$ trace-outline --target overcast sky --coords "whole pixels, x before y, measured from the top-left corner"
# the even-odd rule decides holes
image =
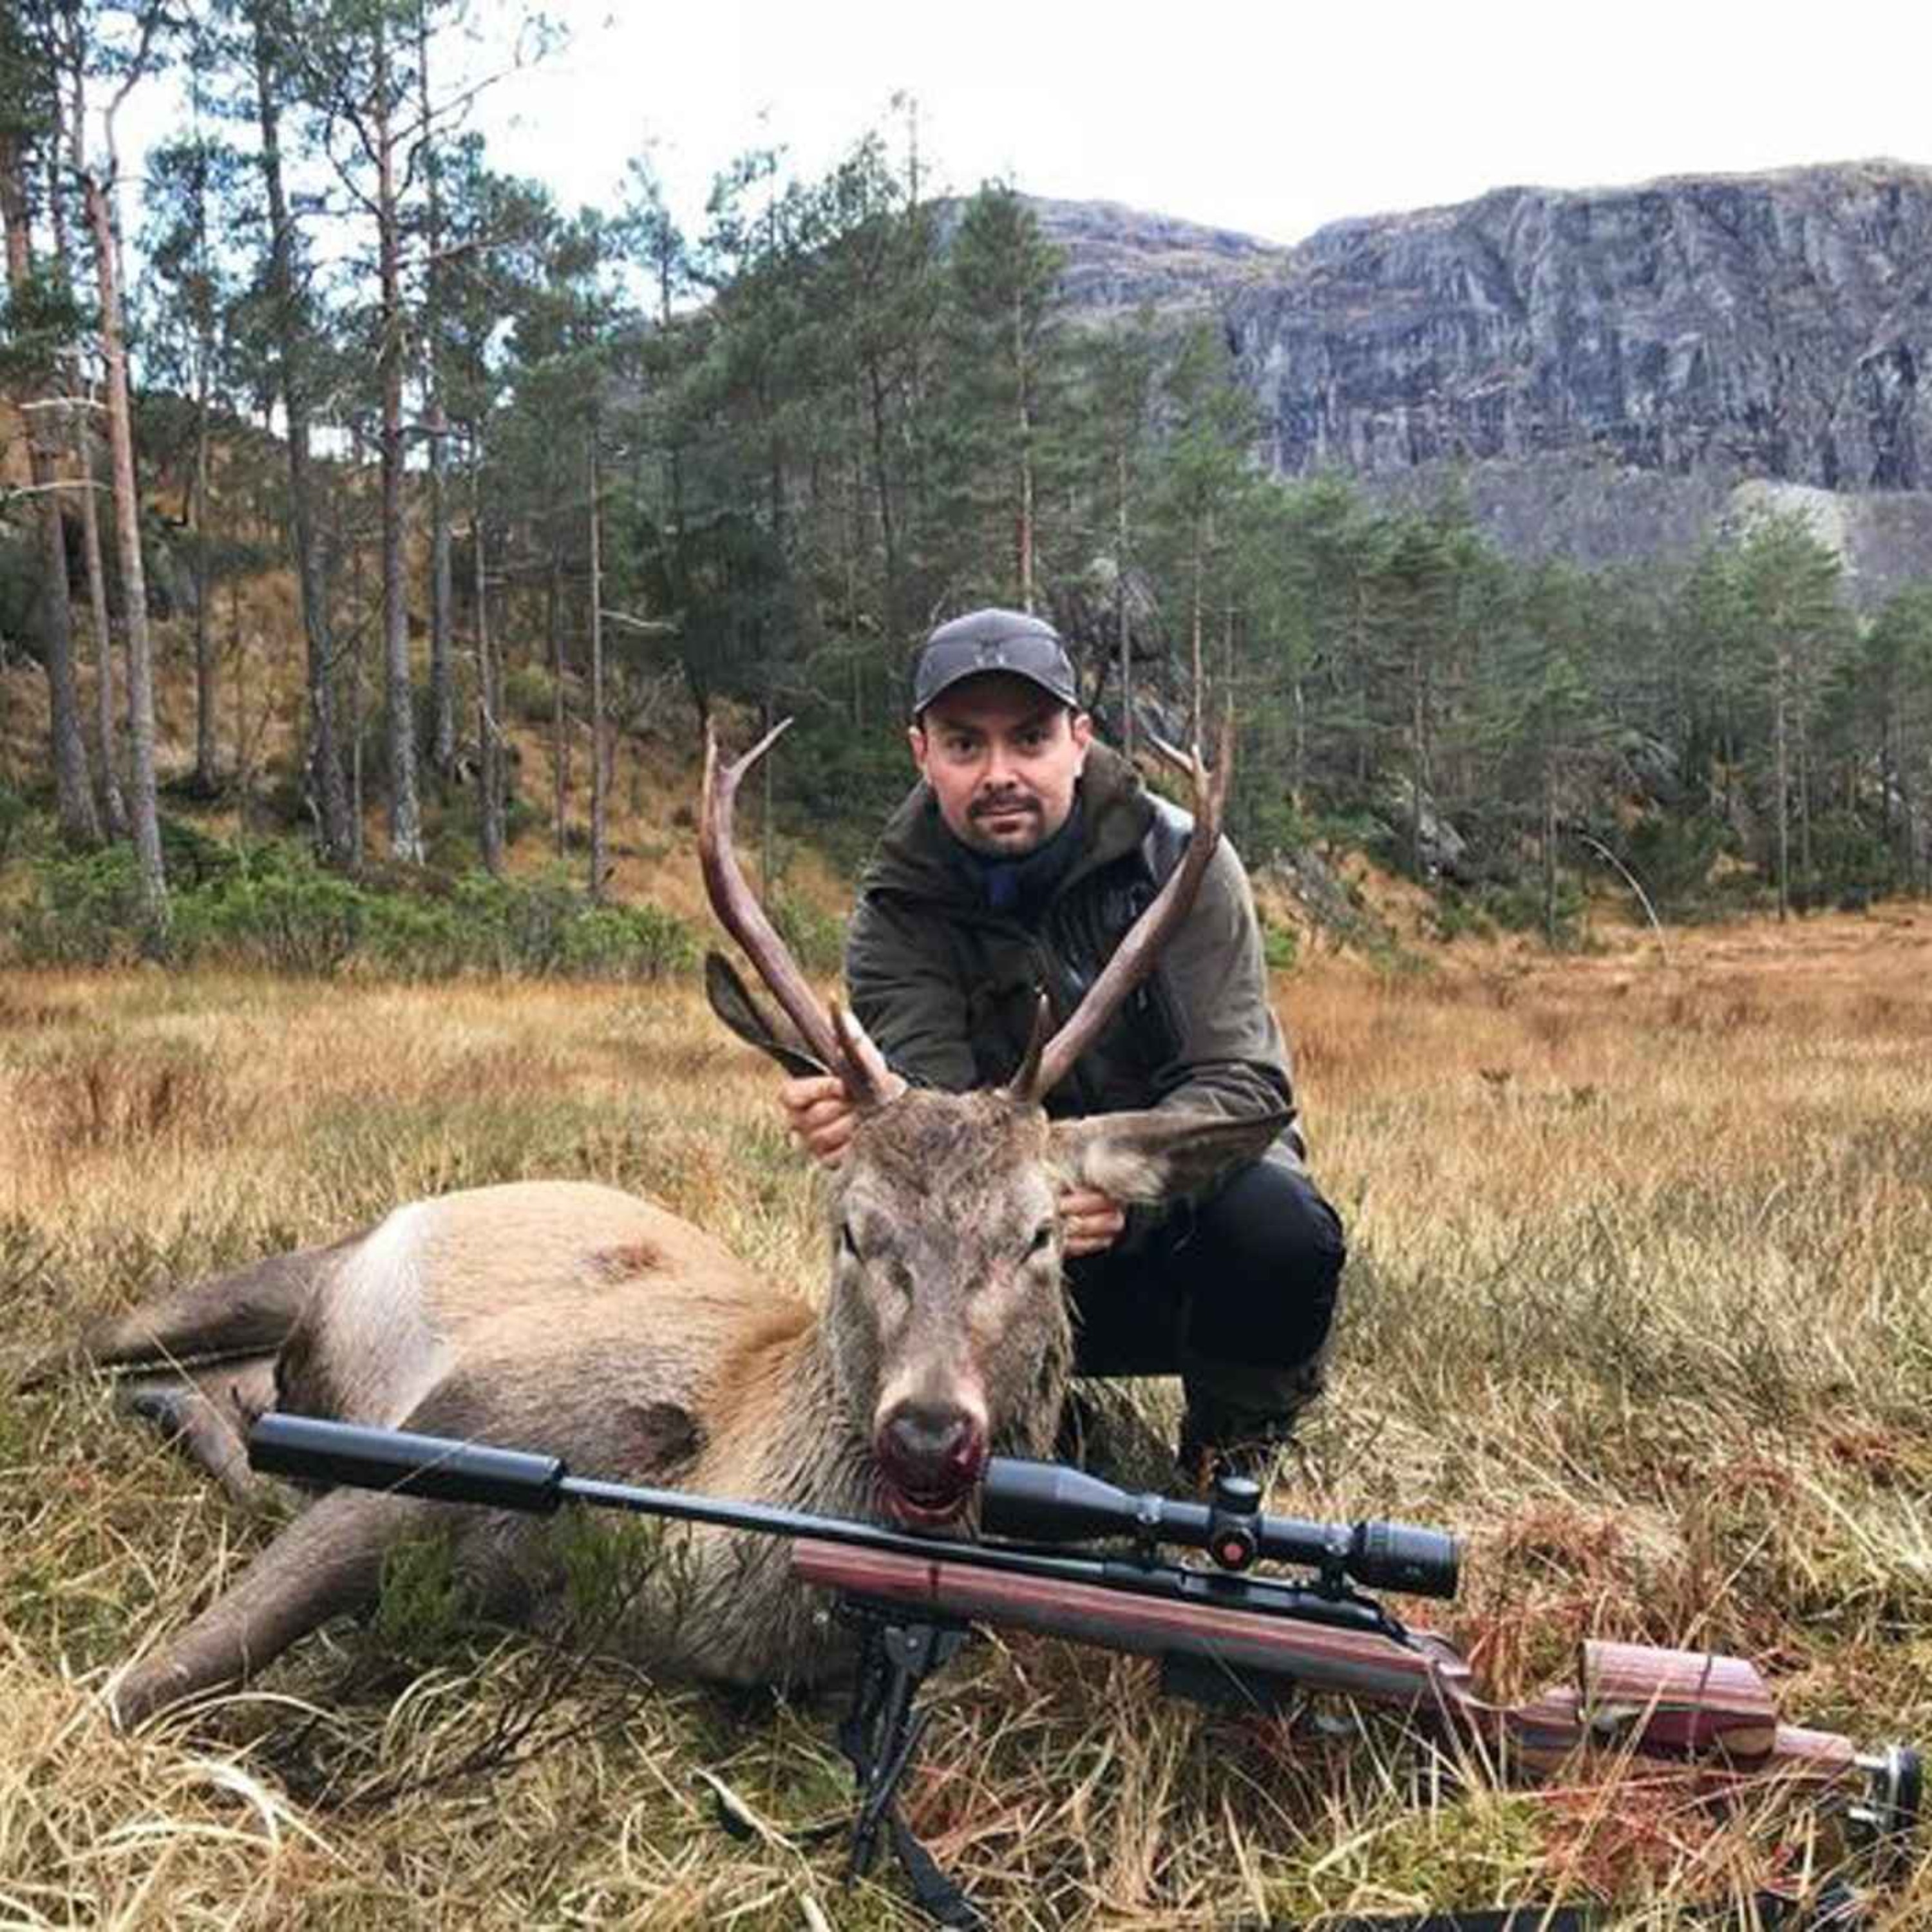
[[[698,0],[695,5],[552,0],[571,40],[546,63],[494,88],[482,118],[498,166],[546,178],[566,206],[610,202],[627,158],[650,142],[680,214],[694,219],[712,172],[734,154],[763,140],[788,144],[796,171],[814,172],[887,112],[896,90],[916,97],[922,150],[939,184],[967,190],[996,174],[1036,194],[1106,199],[1291,242],[1335,218],[1460,200],[1499,184],[1610,185],[1682,171],[1735,171],[1874,155],[1932,163],[1932,11],[1916,0],[1795,8],[1719,0],[1624,0],[1611,6],[1332,0],[1316,10],[1282,0],[1141,6],[1125,0],[974,0],[933,6],[873,0]]]

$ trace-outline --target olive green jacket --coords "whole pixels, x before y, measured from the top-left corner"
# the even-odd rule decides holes
[[[922,784],[894,812],[862,880],[846,940],[845,974],[854,1010],[893,1066],[914,1082],[958,1091],[1010,1079],[1024,1057],[1040,988],[1046,991],[1057,1021],[1064,1019],[1184,852],[1192,830],[1188,815],[1147,792],[1128,761],[1098,744],[1090,752],[1081,783],[1080,850],[1032,918],[991,910],[974,868]],[[1284,1036],[1269,1004],[1262,938],[1244,868],[1225,839],[1210,862],[1195,904],[1150,976],[1132,993],[1048,1102],[1055,1114],[1081,1115],[1158,1106],[1248,1118],[1294,1107]],[[1300,1139],[1291,1125],[1277,1152],[1300,1156]]]

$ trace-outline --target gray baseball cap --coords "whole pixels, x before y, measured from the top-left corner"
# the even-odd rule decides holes
[[[1080,699],[1074,670],[1062,641],[1051,625],[1037,616],[1004,609],[988,608],[943,623],[931,634],[917,661],[913,681],[912,709],[915,718],[946,691],[967,678],[986,673],[1002,673],[1029,680],[1066,705],[1078,708]]]

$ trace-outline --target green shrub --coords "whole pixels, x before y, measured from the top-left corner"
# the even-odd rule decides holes
[[[576,976],[656,979],[693,966],[699,952],[695,937],[682,920],[658,908],[645,905],[635,907],[606,906],[582,909],[564,928],[561,970]]]
[[[844,955],[844,920],[779,886],[774,889],[768,909],[772,922],[800,966],[808,973],[831,974],[840,970]]]
[[[1478,916],[1508,932],[1543,932],[1546,924],[1545,894],[1540,878],[1506,884],[1492,884],[1480,888],[1475,898]],[[1577,881],[1567,874],[1559,874],[1556,882],[1554,906],[1556,943],[1562,946],[1574,944],[1580,934],[1586,903]]]
[[[1298,962],[1299,935],[1294,928],[1276,925],[1264,917],[1260,921],[1264,960],[1270,970],[1285,971],[1292,970]]]
[[[219,891],[185,892],[176,896],[170,940],[170,953],[181,964],[210,956],[290,974],[326,976],[344,969],[362,946],[370,901],[352,882],[313,868],[288,872],[272,869],[232,878]]]
[[[0,866],[6,863],[26,826],[29,815],[28,804],[20,794],[4,783],[0,783]]]
[[[554,676],[548,670],[538,664],[526,663],[511,667],[503,674],[502,703],[506,718],[532,724],[548,724],[554,717],[556,687]]]
[[[1618,856],[1642,885],[1660,916],[1689,913],[1708,896],[1713,866],[1721,854],[1734,842],[1724,823],[1712,814],[1675,818],[1660,812],[1646,816],[1631,826],[1619,844]]]
[[[1455,886],[1446,886],[1440,891],[1430,908],[1430,922],[1434,937],[1446,943],[1465,937],[1485,938],[1492,935],[1495,927],[1483,906]]]
[[[35,868],[34,896],[15,916],[14,949],[24,964],[64,966],[99,966],[126,963],[138,956],[140,927],[138,877],[135,854],[130,846],[117,845],[76,856],[56,856],[42,860]]]
[[[591,905],[559,874],[527,882],[494,880],[483,873],[354,880],[319,868],[304,850],[285,844],[203,842],[199,879],[172,892],[166,964],[223,962],[285,974],[320,976],[355,970],[412,982],[466,974],[650,980],[690,969],[698,958],[697,937],[681,919],[655,906]],[[32,896],[12,919],[13,950],[26,964],[102,965],[127,963],[142,956],[137,875],[132,850],[122,846],[79,857],[45,860],[34,867]]]

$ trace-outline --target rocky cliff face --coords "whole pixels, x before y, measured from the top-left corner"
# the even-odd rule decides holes
[[[1452,465],[1464,472],[1482,519],[1512,550],[1562,550],[1593,562],[1694,543],[1748,478],[1891,502],[1845,513],[1844,549],[1872,582],[1932,569],[1932,169],[1875,161],[1582,191],[1502,188],[1467,205],[1337,223],[1288,250],[1148,221],[1139,239],[1141,273],[1166,274],[1169,305],[1180,299],[1190,257],[1208,263],[1191,286],[1223,325],[1236,367],[1262,409],[1262,458],[1285,476],[1332,466],[1398,490]],[[1045,224],[1071,251],[1067,296],[1078,307],[1117,306],[1136,237],[1114,210],[1106,271],[1096,266],[1079,205],[1041,204]]]
[[[1267,410],[1272,463],[1288,474],[1330,462],[1369,475],[1451,458],[1519,458],[1587,445],[1640,469],[1684,475],[1720,462],[1762,476],[1837,489],[1915,489],[1932,478],[1932,170],[1871,163],[1746,178],[1669,180],[1620,191],[1499,190],[1464,206],[1330,226],[1298,250],[1278,284],[1234,297],[1228,310],[1240,364]]]
[[[1034,199],[1030,204],[1044,232],[1067,253],[1061,284],[1062,298],[1076,314],[1088,317],[1130,314],[1144,304],[1170,314],[1223,307],[1237,294],[1269,286],[1289,268],[1294,251],[1240,233],[1142,212],[1118,204]]]

